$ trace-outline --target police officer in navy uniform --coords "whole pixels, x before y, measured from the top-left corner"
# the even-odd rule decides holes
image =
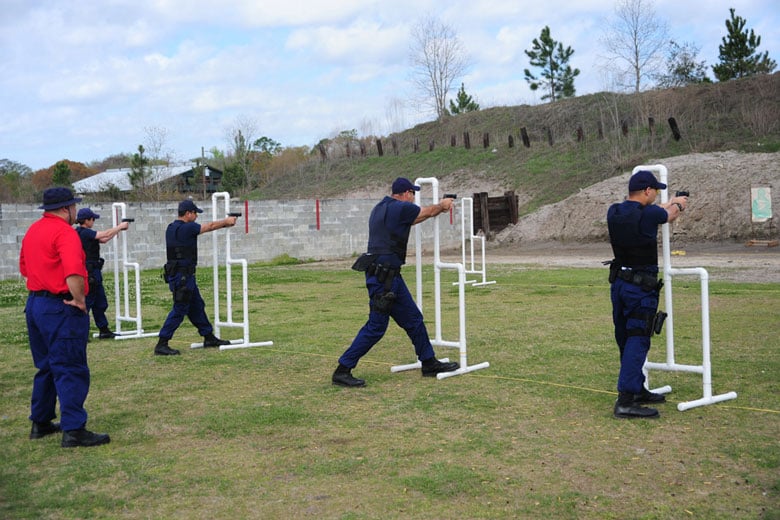
[[[102,231],[96,231],[92,229],[96,219],[100,218],[100,214],[94,213],[89,207],[79,209],[76,221],[78,225],[76,229],[86,255],[86,265],[90,290],[86,297],[87,312],[92,312],[95,323],[99,330],[99,339],[112,339],[117,335],[109,329],[105,312],[109,308],[103,284],[102,269],[105,260],[100,257],[100,244],[106,243],[116,236],[120,231],[128,229],[129,223],[124,221],[112,228]]]
[[[373,208],[369,220],[368,252],[352,267],[365,272],[370,310],[368,320],[360,330],[350,346],[339,359],[339,364],[332,376],[332,384],[349,387],[363,387],[366,381],[354,377],[351,372],[358,362],[384,335],[388,326],[390,317],[406,331],[414,346],[416,355],[422,364],[422,376],[434,376],[439,373],[457,370],[460,364],[453,362],[444,363],[436,359],[421,313],[414,301],[401,275],[401,266],[405,263],[407,247],[411,227],[430,218],[449,211],[454,199],[444,198],[439,203],[422,208],[414,203],[415,192],[421,189],[407,179],[398,177],[392,184],[392,195],[386,197]]]
[[[173,307],[159,333],[158,342],[154,350],[155,355],[180,355],[179,350],[170,348],[168,342],[186,316],[196,326],[200,335],[204,337],[204,347],[214,347],[231,344],[228,340],[219,339],[213,333],[213,327],[205,312],[205,303],[200,293],[195,276],[198,256],[197,241],[200,234],[235,225],[237,216],[229,216],[223,219],[202,224],[196,223],[197,215],[203,212],[192,200],[187,199],[178,204],[178,218],[168,225],[165,233],[167,261],[165,268],[165,277],[173,296]]]
[[[30,419],[33,423],[29,439],[37,439],[62,431],[61,447],[84,447],[101,445],[110,442],[110,435],[94,433],[85,429],[88,416],[84,406],[90,385],[90,372],[87,362],[87,337],[89,330],[89,316],[86,309],[85,295],[89,290],[84,252],[78,235],[72,226],[76,219],[76,203],[80,202],[67,187],[45,189],[43,196],[43,217],[31,225],[22,241],[19,260],[20,274],[25,277],[29,294],[25,308],[25,312],[31,353],[37,372],[33,381]],[[62,423],[53,423],[58,398]]]
[[[620,353],[620,369],[617,386],[618,397],[614,407],[614,416],[618,418],[655,418],[659,416],[658,409],[640,406],[644,404],[656,404],[666,402],[663,395],[650,392],[645,386],[645,377],[642,370],[650,347],[652,334],[660,332],[665,314],[657,311],[661,283],[658,279],[657,231],[659,225],[674,221],[686,209],[688,196],[676,196],[664,204],[654,204],[658,190],[666,189],[666,185],[658,181],[650,171],[641,170],[631,176],[628,187],[628,198],[621,203],[614,204],[608,209],[607,220],[610,239],[614,257],[610,267],[611,296],[615,337]]]

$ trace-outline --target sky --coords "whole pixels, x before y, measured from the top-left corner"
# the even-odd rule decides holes
[[[470,67],[450,91],[453,98],[462,82],[481,108],[541,103],[541,93],[530,90],[522,71],[530,66],[524,52],[548,25],[553,39],[575,49],[569,64],[582,70],[575,82],[577,96],[613,89],[599,43],[615,12],[613,0],[550,0],[546,2],[507,0],[297,0],[282,2],[259,0],[0,0],[0,158],[19,162],[35,170],[48,167],[63,159],[87,163],[122,153],[132,154],[153,135],[164,135],[164,151],[177,161],[190,160],[213,148],[228,150],[230,129],[248,125],[258,137],[266,136],[286,147],[311,146],[342,131],[356,130],[359,136],[386,135],[435,118],[411,83],[411,27],[430,16],[452,28],[466,51]],[[780,8],[776,0],[654,0],[655,17],[668,24],[670,37],[680,43],[690,43],[699,48],[698,60],[714,66],[731,6],[762,39],[759,49],[780,63]]]

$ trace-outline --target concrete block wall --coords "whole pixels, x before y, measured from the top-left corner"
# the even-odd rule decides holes
[[[247,201],[230,201],[230,210],[243,213],[236,226],[230,230],[231,252],[233,258],[245,259],[250,263],[269,261],[284,254],[303,260],[327,260],[348,258],[365,251],[368,237],[368,217],[377,200],[359,199],[328,199],[319,201],[319,229],[317,229],[317,199],[302,199],[285,201]],[[141,269],[160,268],[165,264],[165,229],[176,217],[177,202],[125,203],[125,217],[135,219],[125,236],[128,261],[138,263]],[[18,261],[22,238],[30,225],[43,215],[37,204],[1,204],[0,209],[0,233],[2,244],[0,251],[0,279],[22,278],[18,272]],[[446,214],[438,216],[441,250],[459,249],[461,245],[460,204],[455,204],[451,218]],[[220,230],[200,236],[199,241],[199,266],[213,266],[214,236],[217,240],[218,262],[223,263],[227,231]],[[94,229],[101,230],[111,226],[113,205],[109,203],[90,204],[87,198],[78,207],[89,207],[102,217],[96,221]],[[112,269],[116,249],[121,260],[121,242],[116,238],[110,242],[101,246],[101,256],[106,259],[106,269]],[[423,252],[432,252],[434,225],[432,219],[420,224],[423,234]],[[202,223],[214,220],[213,204],[210,200],[195,203],[205,211],[197,219]],[[407,261],[414,263],[414,230],[411,234]],[[218,219],[224,216],[224,200],[220,199],[217,205]]]

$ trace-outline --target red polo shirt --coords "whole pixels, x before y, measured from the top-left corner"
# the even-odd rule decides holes
[[[32,224],[22,240],[19,263],[20,272],[26,279],[27,289],[31,291],[46,290],[53,293],[67,293],[69,289],[65,281],[68,276],[75,275],[84,277],[86,285],[87,274],[85,260],[85,254],[78,234],[62,217],[45,212],[41,219]],[[89,288],[85,287],[85,295]]]

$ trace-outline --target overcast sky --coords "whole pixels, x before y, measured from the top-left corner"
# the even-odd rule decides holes
[[[266,136],[286,146],[315,145],[319,140],[353,128],[361,135],[385,135],[434,118],[429,109],[411,102],[417,95],[410,84],[410,28],[423,17],[433,16],[453,28],[467,50],[472,65],[461,81],[482,108],[540,103],[539,95],[530,91],[522,73],[529,65],[524,52],[547,24],[554,39],[576,50],[570,63],[582,71],[575,83],[578,96],[611,88],[597,64],[599,39],[615,5],[611,0],[552,0],[545,2],[509,0],[289,0],[285,2],[251,0],[0,0],[0,159],[11,159],[38,170],[65,159],[86,163],[120,153],[133,153],[147,137],[146,128],[166,129],[167,147],[179,161],[199,156],[202,147],[228,149],[227,133],[240,117],[256,123],[257,137]],[[759,49],[780,63],[780,10],[777,0],[655,0],[657,17],[668,23],[671,37],[680,43],[691,42],[700,48],[698,58],[710,66],[718,62],[718,50],[731,6],[762,39]]]

